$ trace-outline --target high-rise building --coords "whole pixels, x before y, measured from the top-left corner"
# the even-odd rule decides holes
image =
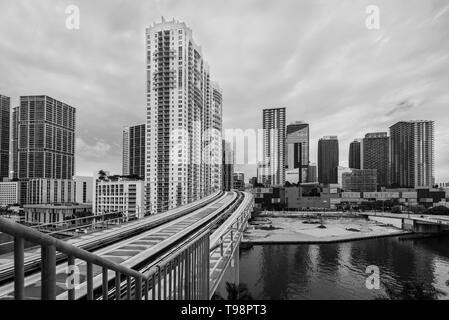
[[[217,174],[222,164],[221,139],[221,126],[222,94],[219,88],[211,82],[209,68],[203,56],[201,49],[194,41],[191,30],[186,24],[173,20],[168,22],[163,19],[161,23],[155,23],[146,29],[147,68],[147,110],[146,143],[146,194],[147,210],[152,213],[159,213],[202,198],[221,189],[221,174]]]
[[[388,134],[385,132],[381,132],[377,133],[368,133],[363,140],[363,169],[377,169],[377,184],[382,187],[388,187],[390,183],[389,180],[389,154],[390,144]]]
[[[10,98],[6,96],[0,94],[0,183],[5,178],[9,178],[9,162],[10,140]]]
[[[20,180],[20,204],[40,203],[46,199],[45,195],[34,196],[27,191],[44,190],[44,185],[66,185],[66,182],[57,182],[63,180],[72,180],[74,173],[75,133],[75,119],[76,109],[64,103],[47,96],[20,96],[20,106],[13,109],[12,164],[12,177]],[[67,201],[73,199],[63,195],[60,199]],[[30,179],[34,179],[32,185]]]
[[[122,155],[123,163],[122,168],[123,166],[122,174],[125,175],[135,176],[140,179],[144,179],[145,175],[145,144],[146,124],[131,126],[124,129],[123,132],[123,157]]]
[[[263,184],[271,186],[283,186],[285,183],[286,143],[286,108],[274,108],[272,109],[263,109],[263,139],[264,143],[263,152],[263,163],[261,167],[264,171],[262,174]]]
[[[337,184],[338,182],[339,151],[339,147],[338,138],[335,136],[326,136],[319,140],[318,145],[318,182],[325,184]]]
[[[222,154],[223,152],[222,159],[223,163],[222,166],[222,190],[226,191],[230,191],[233,187],[234,160],[234,153],[232,149],[231,143],[223,139],[222,142]]]
[[[205,131],[204,139],[206,143],[203,153],[205,156],[205,166],[206,170],[205,175],[205,189],[208,193],[211,190],[216,191],[222,189],[222,158],[223,154],[222,135],[222,100],[223,102],[222,92],[217,82],[211,82],[212,100],[212,108],[211,112],[206,112]]]
[[[402,187],[431,187],[435,184],[434,169],[434,121],[419,120],[421,121],[401,121],[390,127],[390,139],[391,147],[390,151],[391,167],[391,184]]]
[[[47,96],[21,96],[20,101],[20,107],[14,108],[13,125],[13,131],[17,131],[13,136],[13,146],[15,143],[18,155],[16,159],[17,163],[13,164],[14,175],[19,179],[46,178],[51,179],[72,179],[74,174],[75,130],[75,108],[64,103]]]
[[[357,139],[350,143],[349,154],[349,168],[356,169],[361,169],[362,165],[361,160],[362,159],[361,154],[361,146],[362,144],[360,140]]]
[[[298,169],[299,182],[307,182],[307,170],[309,163],[309,125],[303,122],[295,122],[287,126],[286,145],[287,143],[286,157],[287,155],[287,167],[290,172],[293,170]]]
[[[123,130],[122,135],[122,175],[127,176],[129,175],[129,153],[130,149],[129,142],[129,127],[125,127]]]

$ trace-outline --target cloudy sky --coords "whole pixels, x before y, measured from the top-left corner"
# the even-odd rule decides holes
[[[436,121],[436,181],[449,181],[449,0],[374,0],[364,1],[276,0],[100,0],[90,1],[38,0],[0,0],[0,93],[12,97],[13,106],[18,105],[19,95],[46,94],[77,107],[77,133],[76,170],[78,174],[89,175],[101,168],[117,173],[121,172],[121,131],[123,126],[145,122],[145,27],[164,17],[184,21],[192,28],[196,42],[201,45],[211,68],[212,77],[219,82],[224,92],[224,128],[260,128],[262,119],[262,108],[286,107],[288,121],[305,120],[311,125],[311,160],[316,161],[317,140],[324,135],[339,135],[341,165],[347,165],[349,142],[369,132],[385,131],[398,120],[426,119]],[[72,3],[80,8],[80,30],[66,29],[66,7]],[[377,5],[380,10],[380,30],[370,30],[365,26],[367,5]],[[255,175],[253,168],[244,168],[248,175]]]

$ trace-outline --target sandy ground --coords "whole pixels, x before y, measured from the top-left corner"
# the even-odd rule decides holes
[[[346,241],[360,239],[388,236],[399,235],[410,233],[397,228],[380,224],[362,219],[349,219],[345,218],[339,219],[324,219],[325,229],[319,229],[320,224],[307,224],[303,221],[320,221],[316,219],[308,219],[277,217],[262,217],[255,220],[248,228],[243,239],[243,243],[261,244],[272,243],[320,243]],[[270,226],[275,229],[269,230],[260,229],[260,227],[266,228]]]

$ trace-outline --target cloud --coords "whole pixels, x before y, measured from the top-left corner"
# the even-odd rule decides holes
[[[266,107],[287,107],[287,121],[303,120],[310,123],[311,143],[311,161],[316,161],[317,141],[321,136],[335,134],[339,136],[341,161],[346,162],[350,141],[372,131],[388,131],[389,126],[400,120],[421,119],[436,120],[437,181],[449,181],[448,149],[443,147],[444,125],[449,121],[447,88],[449,81],[449,25],[447,0],[423,0],[376,0],[380,10],[380,30],[369,30],[365,28],[366,8],[373,1],[363,0],[359,1],[297,0],[198,0],[192,1],[170,0],[137,0],[133,1],[113,0],[72,0],[54,1],[1,0],[0,15],[0,92],[13,98],[13,104],[17,104],[20,95],[45,93],[77,107],[77,137],[84,142],[77,151],[77,172],[89,172],[96,164],[120,171],[121,135],[123,126],[146,122],[145,69],[145,27],[164,16],[184,21],[192,28],[195,41],[202,46],[204,55],[210,66],[212,78],[220,83],[224,93],[224,128],[261,128],[262,109]],[[77,32],[65,29],[65,7],[70,4],[80,5],[81,27]],[[99,152],[105,158],[94,160],[92,152]],[[247,176],[255,175],[255,168],[248,168]]]
[[[102,141],[97,141],[94,145],[90,145],[85,142],[82,138],[76,138],[76,146],[77,154],[85,159],[101,159],[106,157],[111,154],[110,153],[111,149],[111,145],[108,144]]]

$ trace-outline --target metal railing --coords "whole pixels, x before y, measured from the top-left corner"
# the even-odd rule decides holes
[[[133,278],[134,279],[136,290],[135,299],[140,300],[142,289],[142,279],[147,280],[143,274],[134,270],[115,263],[84,250],[57,239],[33,229],[5,219],[0,218],[0,232],[8,234],[14,237],[14,297],[17,301],[25,299],[24,268],[24,242],[27,241],[41,245],[41,299],[46,300],[56,300],[56,252],[58,251],[67,255],[68,266],[75,267],[75,259],[85,260],[87,267],[86,279],[87,283],[87,299],[92,301],[94,297],[93,282],[93,264],[102,267],[103,279],[103,297],[107,299],[108,285],[108,270],[115,271],[116,285],[120,284],[119,280],[123,274],[130,285]],[[75,288],[68,288],[68,300],[75,300]],[[120,299],[120,289],[118,289],[116,296]]]
[[[254,198],[252,194],[245,192],[245,196],[243,201],[234,213],[218,228],[214,232],[211,236],[210,243],[210,255],[212,256],[219,249],[219,259],[210,270],[210,288],[209,297],[211,298],[215,292],[220,282],[223,275],[221,271],[218,277],[214,277],[214,273],[220,270],[224,271],[231,261],[237,247],[242,238],[253,209],[254,203]]]
[[[61,299],[73,300],[78,299],[106,299],[152,299],[156,300],[165,299],[209,299],[217,284],[212,281],[212,273],[217,269],[217,263],[211,271],[210,264],[210,256],[219,247],[221,252],[220,266],[227,266],[236,248],[235,241],[240,241],[252,208],[252,195],[246,194],[243,201],[222,225],[214,232],[214,236],[210,236],[210,228],[202,229],[193,232],[185,238],[176,240],[178,244],[158,258],[149,256],[131,269],[130,266],[121,265],[74,246],[33,229],[0,217],[0,231],[14,237],[14,298],[20,300],[25,298],[24,242],[31,242],[41,246],[41,267],[40,271],[41,283],[41,298],[46,300]],[[77,265],[85,263],[85,278],[80,286],[71,286],[64,289],[63,293],[56,291],[58,274],[57,269],[57,251],[60,256],[66,257],[68,270],[75,270],[75,258],[82,261],[77,261]],[[101,272],[94,273],[94,266],[100,266]],[[58,270],[63,266],[59,265]]]
[[[66,232],[74,231],[76,233],[76,230],[83,229],[92,228],[93,232],[100,228],[102,229],[109,228],[110,225],[117,225],[126,222],[127,218],[124,216],[116,216],[123,212],[113,212],[99,215],[95,215],[64,220],[59,222],[40,224],[31,224],[26,222],[21,224],[37,230],[42,231],[49,235],[62,235]],[[3,247],[13,246],[14,241],[10,241],[8,242],[0,243],[0,249]],[[71,235],[64,234],[66,235],[65,240],[78,236],[75,234]],[[85,224],[76,224],[80,221],[84,221],[87,220],[93,220]],[[69,227],[59,229],[58,226],[64,226],[64,225]],[[114,218],[107,218],[111,216]]]

